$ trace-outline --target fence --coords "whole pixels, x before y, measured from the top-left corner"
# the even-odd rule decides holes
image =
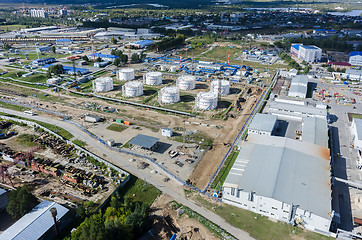
[[[243,136],[243,135],[246,130],[247,125],[249,124],[249,120],[254,117],[255,113],[257,112],[257,108],[259,108],[259,104],[264,101],[264,98],[267,97],[271,90],[271,89],[275,83],[276,80],[279,75],[279,70],[275,75],[273,79],[271,84],[269,86],[268,90],[264,91],[256,104],[253,109],[252,112],[249,116],[239,132],[237,136],[234,140],[227,152],[223,158],[221,162],[209,181],[202,193],[205,194],[207,190],[220,170],[231,151],[235,145],[236,142],[239,141],[241,136]]]

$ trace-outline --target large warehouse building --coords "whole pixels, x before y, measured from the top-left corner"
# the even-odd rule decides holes
[[[288,223],[301,225],[307,229],[327,234],[329,230],[334,213],[331,206],[330,169],[330,157],[329,149],[325,147],[305,141],[301,141],[283,137],[252,134],[248,136],[248,140],[240,144],[240,152],[232,168],[223,185],[223,202],[269,217]]]
[[[302,98],[306,98],[308,86],[308,77],[304,75],[298,75],[294,77],[293,78],[288,92],[288,96],[293,97]]]
[[[28,240],[45,239],[49,239],[49,236],[51,236],[54,229],[54,221],[51,215],[50,210],[52,208],[56,208],[57,212],[56,218],[58,223],[58,227],[61,228],[62,224],[65,220],[65,216],[69,211],[68,209],[54,202],[47,201],[43,201],[28,213],[21,218],[6,230],[0,235],[0,240],[22,240],[26,239]]]
[[[350,64],[356,66],[362,66],[362,52],[360,51],[353,51],[350,53],[349,62]]]
[[[302,105],[284,102],[280,102],[274,101],[269,103],[269,113],[278,116],[278,118],[293,119],[301,121],[303,117],[315,117],[327,120],[327,118],[328,114],[326,109],[318,108],[312,106],[306,105]]]
[[[296,56],[298,59],[303,60],[307,62],[317,62],[321,60],[322,53],[322,49],[319,48],[315,46],[304,45],[299,43],[297,44],[292,44],[291,47],[290,51],[292,55]]]
[[[270,135],[273,135],[273,133],[276,127],[277,118],[275,115],[267,114],[257,113],[248,128],[248,134]]]

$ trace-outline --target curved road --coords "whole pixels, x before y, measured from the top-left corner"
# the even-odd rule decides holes
[[[184,195],[183,187],[176,181],[172,179],[168,182],[164,182],[163,180],[167,175],[160,169],[159,169],[150,162],[150,167],[143,169],[138,169],[137,166],[138,159],[134,164],[127,160],[131,158],[129,155],[111,150],[96,140],[91,137],[73,124],[59,120],[54,119],[44,115],[40,116],[28,116],[21,112],[3,108],[0,108],[0,112],[11,114],[30,119],[44,122],[58,126],[68,131],[76,138],[86,142],[87,144],[86,148],[90,151],[96,154],[117,166],[148,182],[158,188],[159,190],[175,199],[178,202],[186,206],[213,222],[234,236],[238,239],[245,239],[247,240],[252,239],[247,232],[246,232],[234,227],[224,219],[218,215],[198,205],[191,200],[187,199]],[[151,170],[157,170],[156,174]]]

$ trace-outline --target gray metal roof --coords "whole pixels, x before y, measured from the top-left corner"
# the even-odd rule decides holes
[[[252,130],[271,132],[274,128],[275,124],[277,120],[277,118],[275,115],[267,114],[263,114],[259,113],[257,114],[256,114],[253,120],[249,126],[249,129],[254,129]]]
[[[353,122],[354,121],[356,126],[357,134],[356,138],[360,140],[362,139],[362,119],[357,118],[353,118]]]
[[[323,119],[317,118],[313,118],[305,117],[303,118],[302,133],[302,141],[308,142],[319,145],[324,147],[328,147],[328,130],[327,121]]]
[[[297,205],[302,209],[312,212],[319,216],[329,219],[331,210],[330,170],[329,153],[329,149],[310,143],[287,138],[263,135],[253,135],[249,137],[247,142],[242,143],[240,153],[237,159],[224,183],[224,187],[235,187],[245,192],[255,192],[257,195],[272,198],[285,203]],[[236,163],[243,161],[247,163],[243,170],[238,172]]]
[[[149,149],[156,144],[159,139],[154,137],[149,136],[141,134],[136,135],[133,139],[129,141],[130,144],[135,145],[136,145]]]
[[[293,76],[291,83],[291,85],[302,85],[307,86],[308,82],[308,77],[305,75],[298,75],[294,77]]]
[[[301,96],[306,97],[307,91],[307,86],[299,85],[291,85],[288,92],[288,96],[291,96],[291,93],[296,93]]]
[[[36,240],[46,233],[50,228],[54,226],[54,221],[49,211],[51,207],[56,207],[57,211],[57,220],[63,217],[69,210],[66,208],[54,202],[44,201],[39,204],[32,210],[21,218],[6,230],[0,235],[0,240]]]
[[[309,115],[325,118],[327,117],[327,110],[325,109],[318,108],[311,106],[292,104],[272,101],[269,105],[269,113],[273,113],[277,114],[281,112],[284,112],[285,114],[292,115],[293,111],[295,113],[303,113]]]
[[[8,192],[4,189],[0,188],[0,196],[5,193]]]

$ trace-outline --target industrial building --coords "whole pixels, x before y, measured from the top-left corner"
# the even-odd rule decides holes
[[[315,117],[327,120],[328,115],[326,109],[317,108],[312,106],[296,104],[291,101],[289,102],[291,103],[285,102],[281,102],[273,101],[269,103],[269,113],[278,116],[278,118],[295,119],[301,121],[303,117]]]
[[[313,117],[303,117],[302,122],[302,131],[301,140],[305,142],[307,142],[318,145],[323,147],[328,148],[328,128],[327,121],[324,119]]]
[[[291,78],[297,76],[298,70],[294,69],[290,69],[289,71],[280,70],[280,76],[282,77]]]
[[[90,122],[91,122],[95,123],[100,121],[101,119],[101,117],[96,115],[91,114],[87,114],[85,117],[85,121]]]
[[[69,210],[57,203],[49,201],[43,201],[12,225],[0,235],[0,240],[21,240],[25,239],[30,240],[43,239],[47,239],[54,234],[54,221],[52,215],[51,217],[50,209],[55,208],[57,212],[56,220],[57,222],[58,228],[62,228],[67,222],[67,214]]]
[[[293,76],[291,83],[288,93],[288,97],[306,98],[307,91],[308,87],[308,77],[304,75],[298,75],[294,77]]]
[[[353,51],[350,53],[349,62],[350,64],[354,66],[362,66],[362,52],[360,51]]]
[[[151,40],[141,40],[127,44],[131,47],[139,48],[139,49],[147,47],[153,44],[153,41]]]
[[[161,129],[161,135],[167,137],[172,137],[173,133],[172,129],[170,128],[165,128],[165,127]]]
[[[79,72],[83,75],[88,73],[90,72],[89,69],[83,68],[77,68],[73,69],[75,68],[68,66],[64,66],[63,64],[63,67],[64,73],[73,75],[74,74],[78,74]],[[53,65],[51,64],[47,64],[43,66],[42,67],[43,70],[48,70],[49,67]]]
[[[97,59],[98,57],[101,58],[102,61],[107,61],[114,62],[115,58],[116,59],[120,57],[113,55],[102,54],[98,53],[93,53],[89,55],[89,59]]]
[[[74,42],[70,39],[57,39],[56,41],[56,45],[61,46],[68,46]]]
[[[257,113],[248,128],[248,134],[252,134],[267,135],[271,136],[277,126],[277,116],[269,114],[267,114]]]
[[[310,46],[301,44],[297,43],[299,44],[292,44],[290,50],[291,54],[298,58],[298,59],[303,60],[310,63],[311,62],[317,62],[321,60],[322,51],[323,50],[315,46]]]
[[[54,63],[56,60],[55,58],[49,57],[50,58],[36,59],[31,62],[31,65],[42,66],[50,63]]]
[[[0,212],[2,212],[7,206],[9,201],[8,198],[8,192],[4,189],[0,188]]]
[[[354,69],[346,69],[346,72],[344,73],[342,73],[342,77],[343,77],[350,80],[361,81],[362,79],[362,70]]]
[[[354,147],[362,151],[362,119],[357,118],[353,118],[352,121],[351,128],[351,132],[353,137]]]
[[[113,79],[110,77],[101,77],[92,81],[92,85],[94,93],[95,92],[105,92],[113,90]]]
[[[141,134],[139,134],[136,136],[128,142],[131,145],[135,145],[144,149],[151,150],[153,151],[154,150],[158,147],[158,138],[153,137]]]
[[[240,144],[240,152],[223,185],[223,202],[272,218],[288,223],[300,225],[309,230],[318,232],[328,234],[331,223],[334,213],[331,206],[330,167],[329,149],[312,143],[281,137],[253,134],[248,139]]]

